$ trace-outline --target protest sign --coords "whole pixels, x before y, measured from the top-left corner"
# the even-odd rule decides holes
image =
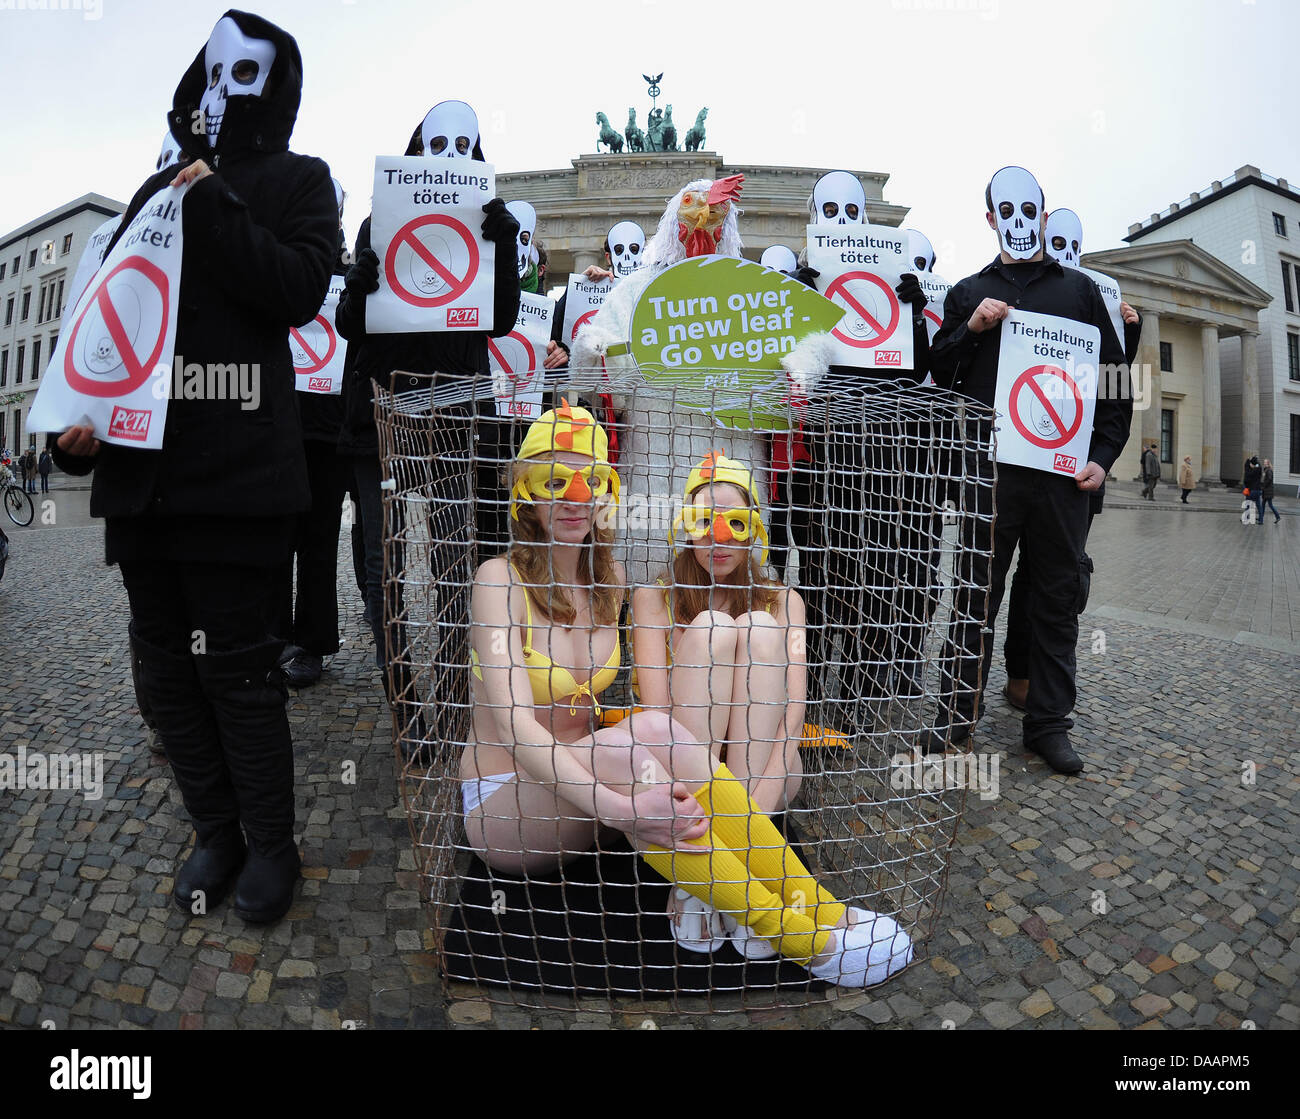
[[[343,290],[343,277],[334,275],[320,311],[312,322],[290,330],[289,337],[290,352],[295,372],[297,391],[320,394],[337,395],[341,393],[345,346],[338,336],[334,321],[338,302]]]
[[[614,285],[614,278],[598,281],[592,281],[582,274],[571,274],[565,298],[565,313],[562,331],[562,337],[571,350],[580,329],[595,317]]]
[[[72,311],[102,263],[104,252],[121,222],[122,214],[103,223],[92,232],[82,253],[71,281],[66,290],[66,298],[60,324],[60,333],[66,330]]]
[[[1124,344],[1124,324],[1120,308],[1122,297],[1117,282],[1105,274],[1090,269],[1083,268],[1079,269],[1096,284],[1102,296],[1108,315],[1115,330],[1118,342],[1122,350]]]
[[[523,291],[520,298],[520,309],[514,329],[508,336],[488,339],[489,357],[497,414],[503,417],[517,417],[531,421],[540,417],[545,373],[544,362],[553,324],[555,300]]]

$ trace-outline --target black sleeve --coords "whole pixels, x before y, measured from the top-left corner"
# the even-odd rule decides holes
[[[567,304],[567,288],[555,305],[554,318],[551,335],[551,339],[567,353],[571,352],[570,347],[564,337],[564,321]]]
[[[1133,408],[1131,381],[1124,351],[1116,334],[1103,300],[1095,285],[1089,280],[1086,297],[1089,316],[1083,319],[1098,327],[1101,335],[1097,397],[1088,459],[1101,466],[1109,473],[1129,438]]]
[[[967,323],[979,301],[974,301],[969,287],[964,281],[952,287],[945,296],[943,322],[931,343],[927,347],[928,371],[939,386],[951,388],[957,383],[962,368],[970,362],[981,343],[981,336],[970,330]]]
[[[365,339],[365,296],[356,296],[345,286],[336,308],[335,324],[340,336],[349,341],[360,341]],[[359,230],[353,253],[353,260],[357,260],[362,250],[370,247],[370,216],[363,221]]]
[[[502,337],[514,330],[519,315],[520,297],[520,285],[516,261],[513,253],[497,245],[495,256],[494,293],[494,327],[489,333],[489,337]]]
[[[312,321],[319,311],[328,288],[336,245],[338,218],[328,166],[320,160],[303,161],[301,172],[293,175],[285,185],[290,197],[284,208],[282,227],[273,231],[253,222],[246,202],[215,172],[193,184],[183,205],[196,219],[186,230],[186,237],[198,240],[195,246],[233,300],[273,320],[299,326]]]
[[[1131,366],[1136,357],[1139,346],[1142,326],[1142,319],[1140,313],[1137,322],[1133,323],[1124,322],[1124,347],[1126,363]]]
[[[919,385],[924,381],[929,371],[929,335],[924,313],[913,317],[913,336],[914,356],[913,371],[914,383]]]
[[[72,476],[83,476],[91,473],[97,462],[99,456],[81,456],[73,455],[61,449],[56,444],[51,450],[52,459],[59,469]]]

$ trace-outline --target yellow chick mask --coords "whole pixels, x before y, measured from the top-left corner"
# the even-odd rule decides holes
[[[687,503],[677,515],[669,531],[669,542],[675,552],[680,550],[675,536],[680,531],[693,540],[711,537],[717,546],[738,546],[760,542],[762,547],[760,563],[766,566],[769,555],[769,537],[760,512],[761,506],[751,470],[744,463],[725,457],[721,452],[711,451],[689,474],[685,490]],[[729,483],[749,495],[752,507],[744,509],[715,509],[688,504],[690,496],[702,487]]]
[[[620,500],[620,478],[608,460],[608,436],[589,411],[580,407],[574,409],[565,398],[560,408],[549,410],[530,425],[517,456],[517,460],[546,459],[533,464],[517,478],[511,494],[511,517],[518,521],[518,502],[545,501],[562,501],[583,504],[610,494],[616,507]],[[564,451],[589,456],[594,460],[591,465],[575,468],[545,457]]]

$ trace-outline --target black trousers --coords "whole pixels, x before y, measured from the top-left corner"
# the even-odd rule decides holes
[[[967,507],[979,515],[964,521],[955,606],[957,617],[943,662],[947,668],[947,699],[955,724],[973,724],[979,717],[994,641],[993,627],[1001,604],[1007,573],[1017,545],[1024,549],[1031,609],[1028,620],[1030,639],[1028,702],[1022,728],[1025,744],[1074,726],[1069,716],[1075,704],[1078,614],[1084,604],[1089,495],[1079,490],[1072,478],[1010,465],[999,465],[995,499],[987,486],[970,486],[964,499]],[[984,456],[967,455],[967,476],[989,478],[992,467]],[[996,524],[992,533],[988,522],[996,502]],[[990,585],[987,595],[977,588]]]
[[[1005,665],[1008,677],[1015,679],[1028,679],[1032,652],[1031,601],[1030,580],[1024,548],[1019,551],[1017,564],[1010,586],[1006,624],[1006,634],[1003,648]],[[1082,576],[1085,582],[1080,595],[1080,613],[1086,607],[1093,568],[1091,558],[1086,556]],[[1088,521],[1088,532],[1095,514],[1090,506]]]
[[[131,608],[133,644],[139,660],[139,682],[201,844],[242,826],[251,845],[268,856],[293,842],[294,815],[292,742],[276,665],[282,643],[269,633],[275,570],[211,563],[122,562],[121,569]]]
[[[339,650],[339,633],[337,591],[337,557],[343,496],[351,480],[348,460],[340,457],[333,444],[313,440],[303,442],[312,497],[311,508],[296,518],[294,532],[294,555],[297,569],[295,602],[294,559],[284,566],[279,580],[276,633],[314,656],[332,655]]]

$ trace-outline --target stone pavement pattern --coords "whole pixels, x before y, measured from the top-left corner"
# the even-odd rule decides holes
[[[72,791],[0,792],[0,1023],[20,1026],[194,1028],[494,1026],[720,1028],[767,1026],[1010,1028],[1300,1027],[1300,849],[1300,771],[1293,697],[1300,677],[1300,646],[1285,653],[1232,640],[1234,632],[1279,642],[1281,624],[1259,613],[1260,587],[1281,588],[1294,608],[1300,518],[1288,516],[1277,530],[1242,527],[1229,510],[1213,516],[1113,504],[1094,529],[1094,611],[1081,620],[1077,743],[1088,767],[1080,779],[1061,778],[1021,750],[1015,714],[998,695],[1005,675],[996,667],[976,748],[1002,751],[1001,796],[985,802],[972,794],[954,847],[945,909],[920,963],[873,992],[817,996],[800,1008],[676,1018],[662,1002],[583,1003],[578,1014],[495,1005],[461,984],[445,991],[436,971],[389,743],[388,718],[347,563],[339,564],[346,644],[320,684],[291,700],[305,882],[287,919],[269,929],[246,926],[224,905],[207,917],[187,921],[170,903],[172,873],[191,836],[166,767],[150,760],[135,711],[126,656],[125,600],[116,571],[102,566],[102,530],[86,521],[84,494],[56,494],[60,523],[11,532],[15,553],[0,589],[0,642],[10,653],[7,686],[0,696],[0,752],[103,750],[105,795],[93,802]],[[1153,570],[1145,593],[1130,585],[1147,565]]]

